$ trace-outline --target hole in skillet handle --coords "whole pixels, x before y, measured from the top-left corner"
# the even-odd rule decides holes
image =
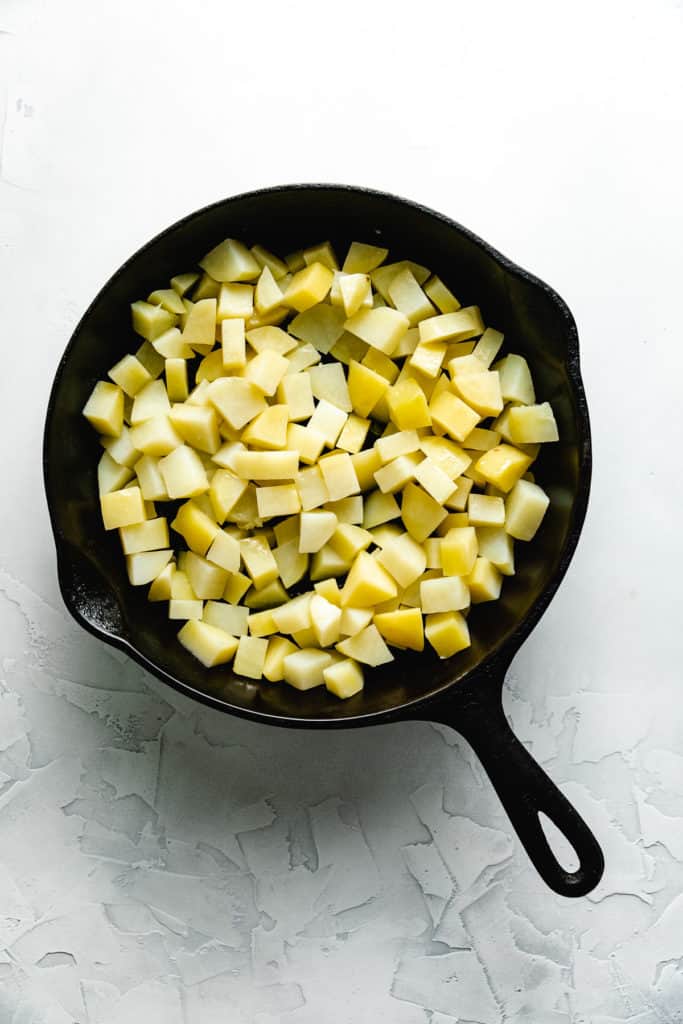
[[[570,897],[584,896],[598,885],[604,870],[604,858],[599,844],[582,818],[511,730],[502,706],[502,685],[507,665],[497,663],[478,674],[466,694],[449,698],[448,694],[424,705],[417,717],[449,726],[465,737],[474,749],[489,777],[528,856],[547,885],[559,895]],[[567,870],[560,862],[549,844],[541,817],[551,822],[573,849],[579,865],[575,870]]]

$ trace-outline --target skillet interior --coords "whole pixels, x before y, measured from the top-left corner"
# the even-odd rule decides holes
[[[473,671],[493,656],[512,653],[545,609],[570,559],[584,517],[589,483],[589,427],[579,372],[575,325],[565,305],[548,287],[510,263],[469,232],[432,211],[386,194],[341,186],[288,186],[235,197],[209,207],[169,228],[132,257],[102,289],[76,329],[58,370],[47,414],[44,455],[47,494],[58,550],[60,582],[67,606],[82,624],[104,639],[123,647],[152,671],[182,691],[228,711],[284,724],[358,725],[392,717],[458,681],[461,693],[477,683]],[[507,347],[528,357],[539,397],[552,402],[562,441],[546,448],[533,469],[551,497],[551,507],[532,545],[516,545],[517,575],[505,581],[500,601],[472,608],[472,648],[444,662],[428,651],[421,655],[396,652],[396,662],[368,673],[365,692],[343,703],[320,689],[301,693],[285,686],[252,683],[235,676],[228,667],[206,670],[174,641],[178,625],[167,622],[164,606],[147,603],[146,588],[130,588],[117,536],[103,532],[96,486],[97,441],[80,415],[93,383],[119,358],[140,344],[130,327],[129,303],[195,264],[198,257],[227,235],[284,252],[330,237],[340,255],[354,238],[388,246],[391,260],[406,257],[425,263],[451,286],[463,304],[479,304],[486,322],[505,332]]]

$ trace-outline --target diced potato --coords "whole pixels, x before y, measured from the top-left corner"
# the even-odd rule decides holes
[[[165,367],[166,387],[169,399],[173,402],[184,402],[187,398],[189,393],[187,369],[187,361],[182,358],[167,358],[165,362]]]
[[[203,616],[203,621],[222,630],[233,637],[237,637],[248,634],[248,628],[249,610],[244,607],[227,604],[223,601],[207,601],[204,607]]]
[[[477,342],[473,351],[476,357],[486,368],[490,367],[502,345],[504,338],[502,333],[492,328],[487,328]]]
[[[226,377],[213,381],[208,385],[207,392],[210,402],[233,429],[239,430],[266,408],[266,403],[262,392],[255,384],[248,380],[236,377]]]
[[[150,374],[153,379],[157,379],[163,371],[164,367],[164,357],[157,352],[152,344],[148,341],[144,341],[135,353],[135,356]]]
[[[186,445],[180,445],[167,455],[160,459],[158,466],[168,494],[170,499],[185,498],[190,498],[205,492],[209,486],[204,466],[197,452],[192,448]]]
[[[319,465],[328,494],[328,500],[336,501],[360,492],[360,486],[350,454],[344,453],[334,453],[321,459]]]
[[[410,269],[406,267],[394,277],[387,289],[389,297],[395,308],[407,316],[412,327],[416,325],[422,320],[434,315],[436,311],[429,299],[416,280]]]
[[[502,491],[508,493],[530,466],[532,459],[517,449],[507,444],[500,444],[485,453],[477,461],[474,467],[487,482],[491,483]]]
[[[314,413],[314,404],[310,373],[304,371],[293,374],[287,374],[281,381],[277,390],[277,400],[287,408],[289,421],[298,422],[308,419]]]
[[[140,452],[134,446],[130,429],[124,425],[118,438],[107,436],[100,438],[102,446],[107,450],[109,454],[118,464],[131,467],[140,459]]]
[[[340,624],[340,632],[342,636],[353,636],[369,625],[373,618],[373,608],[359,608],[347,607],[342,609],[342,614]]]
[[[342,269],[345,274],[367,274],[374,270],[382,264],[388,255],[388,249],[383,248],[359,242],[352,242],[347,253]]]
[[[321,358],[320,353],[311,345],[307,343],[303,343],[298,345],[291,355],[288,356],[289,363],[288,374],[292,374],[300,372],[320,362]]]
[[[461,305],[457,299],[436,274],[431,276],[424,286],[425,293],[438,309],[441,314],[455,312],[461,308]]]
[[[147,419],[131,428],[130,437],[135,448],[140,452],[146,455],[159,457],[167,455],[182,444],[182,439],[165,414]]]
[[[144,502],[140,489],[137,485],[104,494],[100,497],[101,511],[105,530],[115,529],[125,527],[145,521],[146,517]]]
[[[406,588],[424,573],[426,566],[426,555],[423,547],[419,544],[408,534],[402,534],[387,541],[377,556],[377,560],[391,575],[402,588]]]
[[[478,556],[470,573],[465,577],[465,581],[470,591],[471,600],[473,604],[496,600],[500,595],[502,584],[502,575],[486,557]]]
[[[271,480],[284,480],[295,479],[298,473],[298,452],[285,450],[283,451],[253,452],[247,451],[237,452],[234,459],[235,471],[242,479],[248,479],[264,481]]]
[[[422,436],[420,440],[420,446],[422,451],[429,460],[436,464],[453,482],[467,469],[471,462],[471,457],[464,452],[460,447],[445,437]]]
[[[152,380],[151,374],[134,355],[127,354],[109,370],[108,375],[111,379],[126,395],[133,397],[147,384]]]
[[[185,360],[193,358],[195,353],[189,345],[182,340],[181,331],[177,328],[171,328],[152,342],[152,346],[156,353],[164,359],[183,359]],[[153,376],[147,366],[144,366],[148,373]]]
[[[325,401],[347,413],[352,412],[352,405],[343,368],[340,363],[334,362],[330,363],[322,363],[312,367],[308,370],[313,395],[318,399]]]
[[[470,594],[466,584],[461,576],[444,576],[444,577],[421,581],[420,586],[420,600],[422,611],[426,614],[462,610],[468,607],[470,603]]]
[[[368,530],[400,517],[400,508],[393,494],[377,490],[370,493],[365,501],[364,510],[363,527]]]
[[[308,570],[309,562],[308,555],[299,551],[299,540],[292,540],[273,548],[272,552],[278,567],[278,572],[284,586],[290,588],[300,581]]]
[[[497,371],[484,371],[480,373],[456,375],[453,380],[453,388],[466,403],[483,417],[494,416],[498,415],[503,409],[503,402],[500,390],[499,377]]]
[[[505,529],[508,534],[518,540],[527,541],[533,539],[542,521],[549,504],[549,498],[540,486],[535,483],[520,478],[505,499]]]
[[[370,272],[371,281],[379,296],[387,302],[390,302],[389,288],[396,276],[405,269],[409,269],[420,286],[424,284],[430,275],[429,269],[410,260],[404,260],[382,266]]]
[[[219,527],[192,501],[187,501],[179,508],[175,518],[171,524],[172,528],[183,537],[191,550],[202,556],[206,554],[219,531]]]
[[[471,643],[467,621],[459,611],[448,611],[425,616],[425,634],[428,641],[440,658],[447,658],[469,647]]]
[[[361,309],[346,321],[344,325],[347,330],[371,346],[390,356],[395,351],[401,339],[410,325],[408,318],[398,311],[387,307],[372,309]]]
[[[349,363],[348,378],[348,389],[353,410],[359,417],[365,417],[369,415],[379,400],[385,393],[389,386],[388,381],[381,375],[353,360]]]
[[[333,271],[319,262],[314,262],[294,274],[284,295],[283,300],[284,304],[300,312],[305,311],[324,300],[330,289],[333,277]]]
[[[409,328],[402,338],[397,348],[393,354],[393,358],[397,359],[407,356],[411,356],[415,350],[419,342],[419,331],[417,327]]]
[[[497,430],[475,427],[463,442],[464,447],[470,451],[487,451],[499,444],[501,439],[501,435]]]
[[[505,521],[505,506],[502,497],[477,494],[470,494],[468,501],[468,514],[471,525],[475,527],[479,526],[490,527],[502,526]]]
[[[289,334],[313,346],[319,353],[328,353],[341,336],[344,330],[344,311],[324,303],[313,306],[298,314],[291,322],[288,327]]]
[[[206,554],[207,560],[232,573],[237,572],[240,567],[240,546],[237,540],[221,529],[215,536]]]
[[[375,443],[375,447],[379,454],[383,465],[402,455],[409,454],[420,450],[420,438],[415,429],[399,430],[394,433],[379,438]]]
[[[531,444],[557,441],[559,437],[556,421],[550,404],[547,402],[536,405],[521,406],[510,408],[508,416],[508,421],[510,438],[514,444]]]
[[[374,615],[374,623],[383,638],[390,644],[399,648],[420,651],[424,650],[424,634],[422,613],[419,608],[409,608]]]
[[[534,404],[536,400],[534,387],[527,361],[522,356],[511,353],[494,365],[494,369],[498,369],[500,380],[502,396],[505,402],[517,402],[527,405]]]
[[[252,281],[259,277],[260,271],[259,264],[243,243],[237,240],[228,238],[213,249],[199,262],[200,266],[218,282],[233,282]]]
[[[187,551],[184,563],[184,568],[191,586],[198,599],[218,599],[222,597],[227,582],[228,574],[224,569],[192,551]]]
[[[211,276],[205,272],[200,278],[193,293],[192,300],[192,304],[207,298],[213,298],[217,299],[220,289],[220,283]],[[187,314],[192,306],[184,302]],[[180,323],[184,325],[183,316]]]
[[[237,605],[249,589],[251,585],[251,579],[242,573],[234,573],[229,578],[223,596],[224,600],[233,605]]]
[[[132,324],[133,330],[147,340],[152,341],[176,324],[176,316],[161,307],[142,301],[136,301],[131,304]]]
[[[323,676],[326,689],[341,699],[347,699],[357,694],[363,689],[364,681],[362,670],[358,664],[350,658],[332,663],[323,669]]]
[[[322,398],[318,403],[313,414],[309,420],[308,427],[323,436],[326,444],[332,447],[336,444],[337,440],[347,421],[348,416],[344,411]]]
[[[351,455],[352,462],[362,491],[368,490],[375,487],[374,473],[381,467],[381,460],[379,455],[373,447]]]
[[[168,415],[171,407],[165,385],[162,381],[154,380],[144,386],[135,396],[133,403],[131,415],[131,425],[137,425],[151,418]]]
[[[329,666],[333,661],[331,653],[310,647],[295,652],[286,656],[283,662],[284,680],[297,689],[304,691],[323,684],[323,670]]]
[[[337,516],[332,512],[320,510],[301,512],[298,550],[302,553],[314,553],[320,550],[331,538],[338,526]]]
[[[312,623],[310,607],[313,593],[307,592],[292,599],[285,604],[273,610],[273,618],[279,631],[284,633],[293,634],[311,627]]]
[[[339,522],[349,523],[355,525],[361,525],[363,521],[363,499],[361,495],[355,495],[336,501],[326,503],[325,510],[332,512],[336,515]]]
[[[267,267],[271,272],[277,282],[287,275],[288,268],[286,263],[264,247],[260,245],[256,245],[251,248],[251,254],[262,268]]]
[[[466,576],[472,571],[478,552],[477,534],[472,526],[451,529],[441,541],[441,558],[443,573],[448,576]]]
[[[430,426],[432,420],[426,397],[418,382],[414,379],[406,378],[396,383],[387,393],[387,399],[390,417],[399,430],[412,430]]]
[[[340,638],[340,626],[342,614],[341,609],[327,600],[322,596],[316,593],[311,597],[310,608],[311,624],[319,647],[328,647],[337,643]]]
[[[339,278],[339,289],[342,307],[347,318],[355,314],[361,307],[366,305],[366,301],[371,295],[370,279],[365,274],[341,274]]]
[[[441,427],[454,440],[462,442],[477,424],[481,418],[479,414],[457,396],[449,392],[443,391],[430,402],[429,409],[433,423]]]
[[[235,506],[243,496],[247,488],[247,482],[237,477],[229,470],[220,468],[214,472],[210,482],[209,495],[214,516],[222,524]]]
[[[148,593],[148,600],[152,602],[169,601],[172,596],[171,588],[173,577],[176,571],[175,563],[169,562],[154,579],[151,583]]]
[[[348,365],[352,361],[361,362],[366,353],[370,350],[368,345],[360,339],[345,330],[331,349],[329,354],[343,364]]]
[[[328,501],[329,497],[328,491],[319,466],[315,465],[303,470],[294,478],[299,494],[303,511],[307,512],[320,507]]]
[[[154,291],[148,296],[147,302],[152,305],[160,305],[169,312],[176,314],[181,314],[185,311],[181,298],[173,288],[167,289],[158,289]]]
[[[133,477],[133,472],[129,467],[121,465],[111,458],[108,452],[105,451],[99,461],[97,470],[98,488],[98,492],[100,496],[123,488],[128,481]]]
[[[337,447],[349,453],[356,453],[361,450],[366,439],[370,426],[370,420],[351,414],[348,418],[346,423],[337,441]]]
[[[405,455],[401,455],[376,471],[374,475],[375,481],[382,492],[388,494],[392,494],[402,490],[414,477],[416,468],[422,459],[419,453],[414,452]]]
[[[240,636],[233,666],[235,673],[242,676],[258,680],[262,677],[269,642],[266,638],[250,636]]]
[[[449,498],[455,488],[454,482],[438,463],[427,457],[415,468],[414,475],[415,479],[437,503],[442,504]]]
[[[441,536],[427,538],[422,545],[425,553],[426,563],[426,569],[441,569],[442,565],[441,560]],[[441,530],[441,526],[437,529]]]
[[[446,355],[447,347],[446,342],[438,343],[425,343],[419,342],[408,361],[408,365],[414,370],[420,372],[430,379],[435,379],[438,375]]]
[[[395,382],[399,374],[399,368],[393,359],[377,349],[369,347],[361,362],[363,365],[384,377],[391,385]]]
[[[259,589],[252,587],[245,597],[244,602],[246,606],[254,611],[270,611],[274,608],[288,602],[289,596],[279,578]],[[267,628],[257,634],[255,629],[251,629],[252,635],[266,635],[276,632],[276,628],[272,619],[267,620],[264,616],[260,621],[267,624]],[[250,625],[255,616],[251,615],[250,620]]]
[[[270,450],[283,450],[289,447],[287,430],[288,424],[288,408],[283,403],[269,406],[249,423],[242,434],[242,438],[245,443],[253,447]]]
[[[298,452],[300,461],[308,465],[312,465],[317,463],[325,446],[325,437],[309,425],[305,427],[297,423],[289,423],[286,432],[286,449]]]
[[[211,454],[215,453],[220,447],[220,438],[216,414],[213,408],[209,406],[197,406],[183,403],[179,403],[173,406],[169,414],[169,419],[174,428],[183,440],[192,447]]]
[[[169,562],[173,555],[172,550],[152,550],[126,555],[126,565],[129,582],[135,586],[151,583],[159,574]]]
[[[182,340],[194,349],[208,351],[212,348],[215,340],[217,309],[217,300],[213,298],[204,298],[195,302],[188,314],[182,332]]]
[[[282,515],[290,515],[301,511],[301,503],[297,489],[294,483],[263,487],[256,487],[256,493],[257,505],[259,516],[264,519]]]
[[[263,667],[263,677],[270,682],[279,682],[284,680],[284,661],[287,656],[296,652],[298,647],[285,637],[277,636],[271,636],[268,643],[268,647]]]
[[[169,542],[168,524],[165,517],[159,517],[139,523],[123,527],[119,530],[123,551],[125,555],[168,548]]]
[[[186,598],[172,598],[169,602],[169,619],[174,620],[201,620],[203,612],[203,603],[200,599]]]
[[[187,272],[173,277],[170,282],[171,286],[180,297],[184,296],[193,286],[199,280],[199,274],[195,272]]]
[[[444,341],[464,341],[482,334],[484,330],[484,326],[479,309],[475,306],[461,308],[455,312],[434,316],[419,324],[420,341],[427,344]]]
[[[295,337],[276,326],[270,325],[251,329],[246,332],[246,338],[250,346],[255,352],[260,354],[266,351],[272,351],[282,356],[286,355],[298,346]]]
[[[393,661],[393,656],[389,650],[382,636],[374,624],[370,624],[363,630],[351,637],[339,642],[336,646],[337,651],[347,657],[359,662],[375,667]]]
[[[250,381],[263,394],[270,397],[274,395],[288,368],[288,360],[276,352],[266,350],[255,355],[247,364],[244,372],[246,380]]]
[[[455,481],[456,488],[445,503],[446,508],[461,512],[466,508],[467,501],[473,487],[473,479],[462,476]]]
[[[207,668],[226,663],[232,660],[238,647],[238,641],[223,630],[214,625],[198,620],[189,620],[181,629],[178,634],[179,641],[185,648]]]
[[[369,547],[373,540],[372,534],[356,525],[345,523],[340,523],[329,540],[329,547],[350,564],[360,551],[365,550]]]
[[[436,501],[419,486],[409,482],[404,489],[401,510],[401,516],[408,531],[415,540],[421,543],[436,529],[447,513]]]
[[[254,286],[247,284],[238,284],[222,283],[220,289],[216,317],[218,321],[235,318],[241,318],[245,320],[252,315],[254,307]]]
[[[278,578],[278,567],[268,544],[261,536],[254,536],[246,537],[239,541],[242,560],[248,574],[257,588],[261,588]]]
[[[116,385],[98,380],[83,410],[83,414],[97,432],[106,436],[117,437],[121,434],[123,426],[124,402],[122,389]]]
[[[395,582],[389,573],[374,559],[364,551],[360,551],[351,568],[346,582],[342,591],[342,606],[368,607],[395,597],[398,591]]]
[[[477,533],[480,555],[489,560],[502,575],[510,576],[515,574],[513,540],[504,528],[497,527],[477,527]]]

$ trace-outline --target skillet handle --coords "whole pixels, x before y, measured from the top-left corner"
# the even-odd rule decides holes
[[[604,871],[604,858],[599,844],[582,818],[510,729],[502,706],[500,678],[496,679],[481,680],[480,696],[474,690],[469,700],[450,711],[447,700],[436,705],[421,717],[453,727],[467,739],[479,757],[531,861],[547,885],[561,896],[582,897],[597,886]],[[578,857],[579,867],[573,872],[565,870],[558,861],[547,840],[539,818],[541,812],[550,819],[570,843]]]
[[[86,557],[82,551],[63,538],[57,538],[57,563],[58,579],[63,599],[71,615],[89,631],[97,635],[106,634],[115,640],[123,641],[127,640],[120,604],[110,585],[92,560]]]

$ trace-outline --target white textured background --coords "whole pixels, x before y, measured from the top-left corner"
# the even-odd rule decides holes
[[[456,1024],[675,1024],[683,1019],[683,771],[681,544],[683,135],[682,0],[439,3],[185,2],[174,0],[0,0],[0,290],[2,477],[0,552],[0,1024]],[[40,447],[43,413],[54,369],[72,329],[97,288],[131,251],[180,215],[219,197],[261,185],[304,180],[360,182],[410,196],[456,217],[557,288],[577,315],[595,438],[595,482],[584,536],[566,582],[510,672],[505,702],[515,728],[600,836],[609,866],[598,891],[575,903],[553,896],[538,882],[467,745],[449,730],[412,723],[352,733],[294,734],[230,719],[187,703],[70,623],[60,602],[41,482]]]

